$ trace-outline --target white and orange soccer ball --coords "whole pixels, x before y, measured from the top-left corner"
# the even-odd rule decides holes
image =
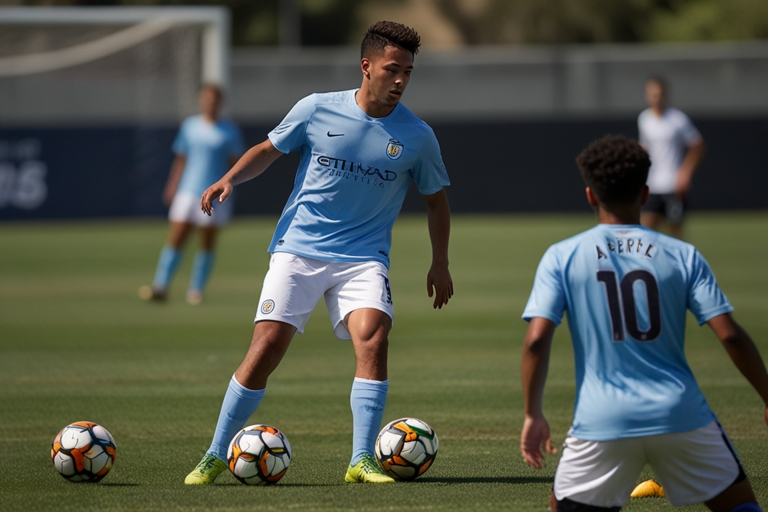
[[[266,425],[256,424],[244,428],[235,435],[229,446],[227,456],[229,468],[234,476],[241,482],[248,485],[269,485],[277,483],[285,474],[290,463],[292,455],[291,447],[285,435],[276,428]]]
[[[66,426],[58,433],[52,444],[51,456],[54,466],[63,477],[72,482],[98,482],[112,469],[116,456],[116,448],[114,439],[105,428],[95,423],[86,421],[79,421]]]
[[[376,441],[375,450],[377,460],[383,471],[396,480],[405,481],[412,480],[424,474],[434,462],[439,446],[438,438],[435,432],[427,423],[415,418],[401,418],[390,423],[381,430]]]

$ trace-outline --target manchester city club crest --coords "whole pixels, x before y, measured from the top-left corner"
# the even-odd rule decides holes
[[[386,152],[388,157],[393,160],[399,159],[403,152],[403,144],[398,141],[394,139],[390,139],[387,148]]]
[[[263,314],[267,314],[271,313],[274,310],[275,304],[274,300],[268,299],[263,302],[261,306],[261,311]]]

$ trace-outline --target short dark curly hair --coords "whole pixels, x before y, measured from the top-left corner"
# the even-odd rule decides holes
[[[361,45],[361,58],[367,58],[373,53],[383,53],[387,46],[392,46],[409,51],[414,55],[417,54],[420,46],[420,37],[415,30],[402,24],[389,21],[379,21],[368,28],[366,33],[363,38]]]
[[[608,207],[629,205],[636,201],[641,194],[646,183],[651,162],[648,154],[645,150],[636,140],[628,138],[622,135],[607,135],[590,143],[575,160],[585,182],[592,190],[600,203]]]

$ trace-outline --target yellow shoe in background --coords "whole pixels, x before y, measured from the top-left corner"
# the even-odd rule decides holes
[[[629,497],[634,498],[659,497],[664,497],[665,495],[663,487],[661,486],[653,480],[648,480],[638,484]]]

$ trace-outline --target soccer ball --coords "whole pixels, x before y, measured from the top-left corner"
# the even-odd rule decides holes
[[[68,480],[74,482],[98,482],[112,469],[116,456],[116,448],[114,439],[104,427],[92,422],[80,421],[71,424],[63,428],[53,440],[51,452],[52,462],[59,473]]]
[[[246,427],[237,433],[231,442],[227,451],[228,466],[235,477],[241,482],[248,485],[269,485],[277,483],[284,475],[291,461],[292,453],[290,444],[284,434],[276,428],[266,425],[257,424]]]
[[[412,480],[425,473],[434,461],[439,447],[438,437],[434,431],[427,423],[415,418],[401,418],[390,423],[381,430],[376,441],[375,451],[378,462],[383,471],[396,480],[405,481]]]

